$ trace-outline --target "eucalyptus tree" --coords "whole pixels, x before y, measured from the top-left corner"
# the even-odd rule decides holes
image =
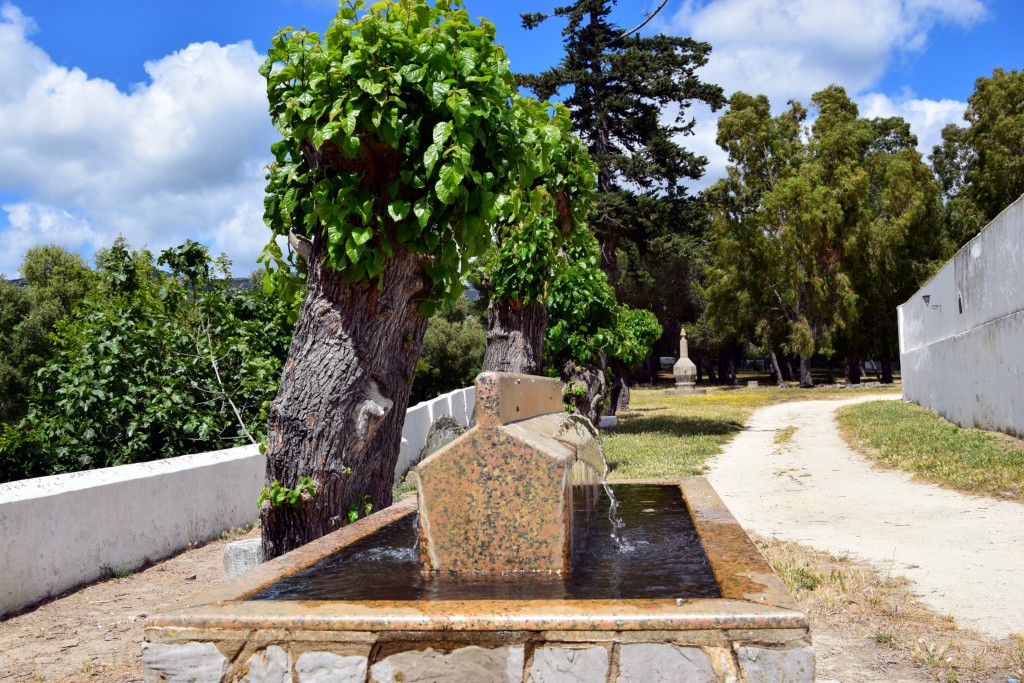
[[[948,230],[951,238],[961,246],[1011,203],[1024,194],[1024,71],[995,68],[990,78],[978,78],[964,114],[966,128],[951,124],[942,130],[943,143],[934,147],[931,161],[945,193]]]
[[[439,303],[457,298],[470,261],[489,247],[492,227],[519,213],[523,199],[512,190],[521,174],[520,120],[512,104],[517,87],[504,50],[495,43],[495,27],[484,19],[474,24],[459,0],[392,0],[365,6],[361,0],[345,2],[323,39],[316,33],[286,29],[277,34],[261,71],[266,78],[271,117],[283,139],[274,144],[264,216],[274,235],[264,257],[272,269],[268,284],[283,290],[296,287],[276,240],[287,237],[305,274],[305,290],[279,392],[270,409],[267,446],[267,483],[273,488],[301,491],[294,506],[264,504],[261,510],[265,556],[273,557],[343,525],[348,507],[364,497],[376,508],[390,504],[393,473],[399,450],[401,428],[427,320]]]
[[[896,308],[924,283],[953,250],[943,227],[940,189],[934,175],[916,150],[917,138],[910,131],[910,126],[900,117],[870,120],[874,137],[862,161],[869,175],[869,189],[859,207],[865,218],[846,248],[847,269],[857,296],[855,318],[856,324],[848,326],[843,335],[848,361],[849,380],[855,383],[859,380],[860,360],[866,356],[878,357],[882,367],[882,382],[893,382],[891,359],[898,353]]]
[[[706,316],[716,330],[741,337],[753,333],[753,339],[768,352],[776,376],[781,383],[783,375],[776,349],[792,351],[788,334],[791,319],[794,281],[787,269],[782,243],[782,226],[766,211],[765,200],[783,180],[796,174],[808,154],[801,136],[807,112],[799,103],[791,102],[789,108],[777,116],[772,116],[769,100],[764,95],[752,96],[738,91],[730,97],[728,109],[719,120],[717,143],[728,155],[727,176],[705,192],[712,209],[712,256],[705,273]]]
[[[818,113],[805,143],[801,135],[806,112],[795,102],[780,116],[772,117],[767,99],[737,93],[719,124],[719,143],[730,155],[728,177],[708,190],[715,209],[714,227],[717,244],[707,286],[709,315],[718,326],[738,334],[752,330],[757,342],[766,349],[780,348],[801,358],[800,382],[811,387],[810,358],[814,353],[833,354],[841,344],[852,362],[868,350],[891,355],[895,328],[895,306],[923,280],[943,247],[938,216],[938,189],[914,148],[916,142],[902,118],[864,120],[843,89],[832,85],[811,98]],[[771,353],[776,374],[782,375],[775,353]]]

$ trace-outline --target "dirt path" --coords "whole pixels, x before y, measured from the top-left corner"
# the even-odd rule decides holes
[[[840,437],[833,415],[838,407],[852,403],[899,397],[879,395],[840,401],[818,401],[781,404],[756,411],[743,432],[711,463],[710,482],[744,527],[762,535],[787,539],[834,553],[847,553],[912,580],[924,603],[938,612],[955,616],[959,624],[999,639],[1024,630],[1024,505],[967,495],[912,481],[907,474],[878,469],[850,449]]]
[[[145,616],[173,607],[191,595],[223,580],[223,551],[226,541],[220,540],[183,553],[129,576],[96,583],[44,604],[22,614],[0,622],[0,682],[38,681],[135,683],[143,681],[141,655]]]

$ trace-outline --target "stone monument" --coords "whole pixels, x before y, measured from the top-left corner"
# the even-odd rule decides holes
[[[680,333],[680,345],[679,358],[673,367],[673,373],[675,380],[675,394],[688,394],[693,395],[704,394],[705,390],[695,388],[696,376],[696,366],[688,357],[688,346],[685,328],[681,328]]]

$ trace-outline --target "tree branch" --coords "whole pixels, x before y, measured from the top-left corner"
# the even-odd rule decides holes
[[[655,17],[667,4],[668,0],[662,0],[661,4],[652,12],[638,25],[632,29],[621,34],[611,43],[613,44],[618,43],[641,29]]]

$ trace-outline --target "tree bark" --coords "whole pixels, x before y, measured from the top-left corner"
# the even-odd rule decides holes
[[[424,257],[401,248],[386,262],[382,290],[371,284],[345,284],[341,275],[324,265],[310,267],[307,295],[302,305],[277,396],[270,407],[266,456],[266,480],[294,489],[303,475],[311,478],[317,490],[313,496],[304,496],[297,507],[261,505],[264,556],[269,560],[343,526],[349,506],[366,496],[376,510],[391,505],[392,484],[409,392],[427,321],[417,310],[417,297],[423,288]],[[311,264],[324,264],[324,240],[313,240]]]
[[[630,400],[630,385],[632,382],[632,376],[627,367],[617,360],[611,363],[613,375],[613,380],[609,405],[606,415],[616,415],[620,412],[628,412]]]
[[[859,384],[861,383],[862,379],[860,371],[860,362],[859,358],[853,357],[847,358],[847,382],[852,385]]]
[[[883,354],[880,360],[881,366],[881,382],[884,384],[891,384],[894,382],[892,361],[888,354]]]
[[[585,417],[597,427],[607,404],[607,391],[604,368],[606,361],[602,358],[598,364],[588,365],[578,365],[570,359],[563,362],[561,370],[563,381],[566,385],[567,396],[576,413]]]
[[[783,354],[784,363],[783,368],[785,370],[784,379],[787,381],[794,381],[795,377],[792,365],[792,360],[788,354]]]
[[[482,370],[536,375],[540,374],[544,337],[546,326],[546,307],[541,301],[536,301],[525,307],[516,304],[492,299],[488,307],[488,317],[487,340]]]
[[[810,388],[814,386],[814,384],[811,369],[811,356],[800,356],[800,388]]]
[[[777,354],[773,350],[770,355],[770,360],[772,371],[774,374],[776,383],[780,386],[785,386],[785,380],[783,376],[781,368],[778,361]]]

